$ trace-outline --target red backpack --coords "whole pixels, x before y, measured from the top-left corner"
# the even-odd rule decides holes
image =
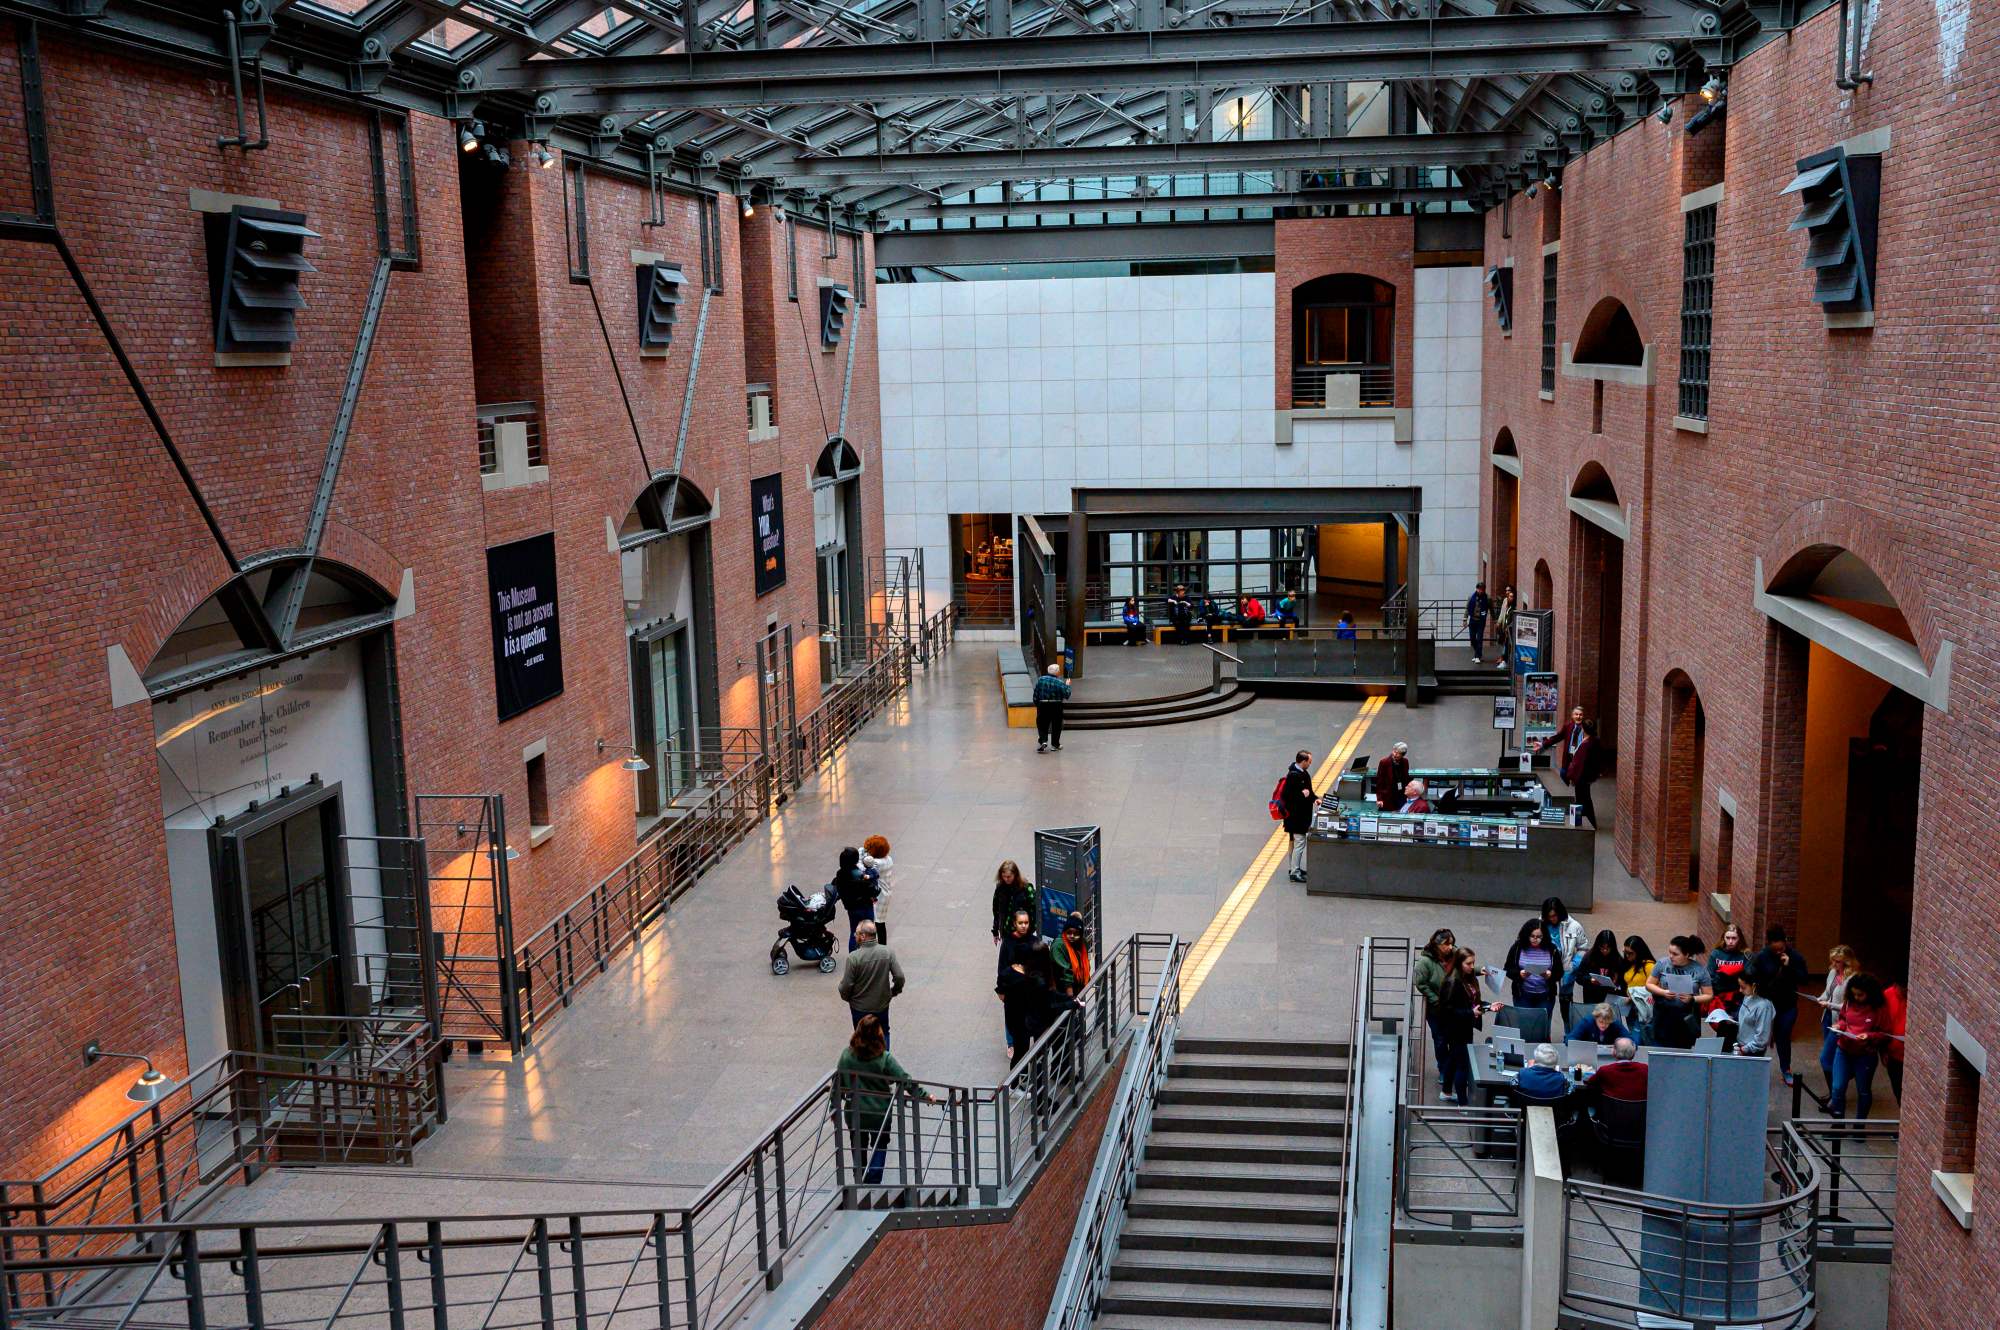
[[[1275,786],[1268,804],[1268,808],[1271,818],[1275,821],[1283,821],[1285,817],[1285,811],[1283,797],[1289,773],[1285,776],[1281,776]]]

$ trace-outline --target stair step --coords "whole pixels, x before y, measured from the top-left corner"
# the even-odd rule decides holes
[[[1075,715],[1078,720],[1099,720],[1109,717],[1193,709],[1236,696],[1238,690],[1233,685],[1219,691],[1210,686],[1191,692],[1160,697],[1140,698],[1092,703],[1079,710],[1074,703],[1066,711],[1066,716]]]
[[[1193,1036],[1184,1034],[1175,1038],[1175,1054],[1233,1054],[1250,1056],[1269,1057],[1346,1058],[1351,1056],[1352,1046],[1347,1042],[1324,1042]]]
[[[1178,1190],[1140,1186],[1128,1204],[1128,1214],[1137,1217],[1233,1223],[1273,1223],[1335,1227],[1339,1221],[1339,1211],[1326,1197],[1277,1194],[1266,1192],[1218,1193],[1208,1190]]]
[[[1152,727],[1215,718],[1235,713],[1254,703],[1256,694],[1245,691],[1200,704],[1190,704],[1116,717],[1094,716],[1071,722],[1066,719],[1064,729],[1094,731]]]
[[[1199,1161],[1301,1165],[1337,1167],[1343,1158],[1337,1137],[1281,1134],[1243,1135],[1214,1131],[1162,1130],[1157,1123],[1145,1146],[1147,1161]]]
[[[1224,1290],[1209,1286],[1164,1282],[1113,1280],[1106,1285],[1099,1304],[1100,1315],[1135,1315],[1172,1316],[1183,1325],[1187,1318],[1209,1316],[1241,1321],[1286,1321],[1328,1324],[1332,1313],[1331,1291],[1315,1289],[1268,1288]]]
[[[1066,705],[1066,716],[1084,717],[1102,713],[1108,710],[1120,710],[1138,706],[1181,702],[1210,695],[1215,691],[1211,683],[1200,687],[1176,693],[1142,698],[1118,699],[1073,699]]]
[[[1177,1049],[1169,1065],[1169,1080],[1177,1078],[1251,1080],[1262,1082],[1280,1082],[1345,1083],[1349,1078],[1349,1066],[1345,1059],[1255,1056],[1242,1054],[1198,1053],[1184,1054]]]
[[[1094,1330],[1266,1330],[1270,1322],[1221,1316],[1192,1317],[1179,1314],[1165,1316],[1121,1313],[1110,1315],[1100,1314],[1094,1323]]]
[[[1336,1252],[1334,1229],[1324,1224],[1291,1224],[1271,1222],[1261,1213],[1238,1223],[1163,1217],[1130,1216],[1119,1236],[1120,1254],[1130,1251],[1187,1251],[1200,1253],[1331,1258]]]
[[[1331,1196],[1339,1191],[1340,1169],[1323,1165],[1300,1165],[1281,1169],[1265,1162],[1153,1162],[1150,1157],[1137,1176],[1139,1187],[1196,1192],[1254,1193]]]
[[[1302,1136],[1337,1138],[1342,1127],[1338,1113],[1329,1114],[1319,1107],[1297,1107],[1263,1104],[1250,1107],[1237,1106],[1179,1105],[1164,1103],[1154,1111],[1152,1132],[1229,1135],[1245,1137]]]
[[[1112,1266],[1111,1279],[1162,1283],[1332,1290],[1336,1277],[1330,1253],[1313,1255],[1144,1249],[1120,1249]]]
[[[1158,1102],[1163,1105],[1235,1106],[1249,1108],[1282,1107],[1316,1109],[1335,1115],[1341,1113],[1346,1100],[1345,1089],[1309,1082],[1273,1082],[1213,1081],[1170,1077],[1158,1094]]]

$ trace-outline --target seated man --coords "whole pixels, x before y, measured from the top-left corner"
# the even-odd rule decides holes
[[[1212,595],[1204,592],[1199,599],[1197,609],[1197,618],[1205,626],[1207,640],[1212,641],[1219,640],[1218,627],[1226,622],[1227,617],[1220,605]]]
[[[1572,1088],[1568,1078],[1559,1070],[1557,1053],[1550,1044],[1542,1044],[1535,1047],[1530,1064],[1519,1073],[1515,1086],[1523,1097],[1553,1102],[1564,1099]]]
[[[1253,593],[1244,596],[1239,605],[1239,619],[1244,626],[1250,628],[1261,628],[1266,622],[1266,609]]]
[[[1568,1042],[1593,1042],[1600,1045],[1610,1045],[1630,1037],[1629,1032],[1617,1019],[1613,1009],[1607,1002],[1596,1005],[1588,1015],[1580,1016],[1569,1029],[1565,1037]]]
[[[1411,780],[1404,788],[1405,801],[1397,812],[1416,814],[1426,814],[1432,812],[1432,806],[1425,796],[1426,790],[1425,783],[1421,780]]]
[[[1291,591],[1287,590],[1280,594],[1275,606],[1277,621],[1281,626],[1297,626],[1300,621],[1297,600]]]
[[[1630,1038],[1619,1038],[1613,1046],[1613,1060],[1599,1067],[1588,1084],[1588,1091],[1595,1096],[1631,1102],[1644,1102],[1647,1097],[1648,1068],[1645,1063],[1637,1061],[1637,1047]]]

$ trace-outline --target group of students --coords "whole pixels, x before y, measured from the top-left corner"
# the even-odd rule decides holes
[[[1009,1063],[1018,1063],[1066,1011],[1080,1010],[1078,999],[1090,982],[1094,967],[1085,920],[1073,913],[1065,919],[1061,935],[1052,943],[1039,935],[1040,901],[1035,885],[1021,874],[1017,862],[1007,859],[996,872],[992,904],[992,940],[998,949],[995,992],[1002,1003]],[[890,1053],[887,1001],[880,1011],[853,1009],[854,1031],[836,1066],[836,1087],[849,1135],[855,1181],[871,1185],[881,1182],[897,1095],[937,1102]],[[833,886],[848,911],[851,950],[873,951],[876,904],[887,891],[883,884],[893,868],[885,839],[873,837],[860,848],[844,850]]]
[[[1177,584],[1162,605],[1177,644],[1187,644],[1195,641],[1194,624],[1203,626],[1203,640],[1214,642],[1222,625],[1233,624],[1248,628],[1260,628],[1273,621],[1282,626],[1296,626],[1300,623],[1299,602],[1292,591],[1282,591],[1269,611],[1254,592],[1243,595],[1234,614],[1227,611],[1215,597],[1206,593],[1191,598],[1185,585]],[[1137,597],[1125,597],[1120,610],[1120,620],[1126,634],[1123,646],[1142,644],[1146,638],[1146,618]]]
[[[1828,1114],[1844,1118],[1847,1087],[1855,1086],[1857,1117],[1869,1116],[1875,1070],[1886,1063],[1892,1088],[1900,1100],[1905,1005],[1903,987],[1857,971],[1854,953],[1846,945],[1833,947],[1823,988],[1816,998],[1805,992],[1810,980],[1806,964],[1780,925],[1768,928],[1764,948],[1751,954],[1742,928],[1730,923],[1712,951],[1696,936],[1674,936],[1659,959],[1636,933],[1620,942],[1611,930],[1601,930],[1591,939],[1558,897],[1545,900],[1541,916],[1524,922],[1498,971],[1512,1004],[1489,1000],[1482,985],[1495,977],[1448,929],[1438,929],[1416,960],[1414,984],[1425,1000],[1445,1096],[1467,1103],[1472,1081],[1469,1048],[1485,1015],[1505,1006],[1549,1010],[1570,1042],[1648,1044],[1669,1049],[1691,1049],[1704,1030],[1723,1039],[1723,1050],[1758,1057],[1775,1055],[1785,1085],[1793,1085],[1792,1042],[1801,998],[1818,1003],[1822,1012],[1821,1066],[1829,1087]]]
[[[992,900],[992,940],[997,949],[995,994],[1002,1003],[1007,1052],[1011,1065],[1025,1059],[1037,1038],[1055,1025],[1064,1012],[1079,1008],[1078,999],[1090,982],[1093,964],[1085,919],[1073,912],[1065,918],[1060,935],[1052,942],[1040,936],[1040,900],[1034,884],[1024,878],[1014,860],[1005,860],[997,869]]]

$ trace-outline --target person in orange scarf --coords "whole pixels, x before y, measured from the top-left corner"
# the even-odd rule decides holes
[[[1056,945],[1050,949],[1055,963],[1058,989],[1070,997],[1077,997],[1087,988],[1092,972],[1092,959],[1089,952],[1087,928],[1083,919],[1073,913],[1066,919],[1061,937]]]

